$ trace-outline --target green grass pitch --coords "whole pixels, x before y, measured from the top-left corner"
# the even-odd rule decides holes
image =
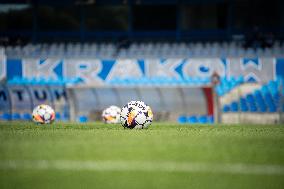
[[[182,125],[166,123],[153,123],[148,130],[128,130],[119,125],[106,125],[98,122],[85,124],[65,123],[55,123],[51,125],[36,125],[30,122],[0,122],[0,188],[42,189],[49,188],[66,188],[70,189],[87,188],[139,189],[182,188],[206,188],[210,189],[255,188],[284,188],[284,125],[236,125],[232,126],[226,125]]]

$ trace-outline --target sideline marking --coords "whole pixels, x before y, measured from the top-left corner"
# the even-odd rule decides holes
[[[36,161],[28,160],[9,160],[5,161],[0,161],[0,170],[19,170],[23,169],[34,170],[55,170],[90,171],[135,171],[158,172],[188,172],[219,173],[242,174],[265,175],[284,175],[284,166],[282,165],[251,164],[233,163],[232,164],[228,163],[220,164],[222,163],[212,163],[190,162],[191,163],[183,162],[176,162],[170,161],[166,162],[140,161],[90,161],[56,160],[34,160]]]

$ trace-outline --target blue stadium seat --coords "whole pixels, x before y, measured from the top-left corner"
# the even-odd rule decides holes
[[[207,116],[206,115],[202,115],[198,117],[198,122],[204,124],[208,123]]]
[[[245,98],[241,98],[240,101],[240,110],[243,112],[247,112],[248,110],[248,106]]]
[[[20,120],[21,118],[20,114],[18,113],[12,113],[11,117],[13,121],[14,120]]]
[[[79,116],[77,120],[79,121],[77,122],[83,123],[88,122],[88,117],[86,116]]]
[[[249,103],[255,103],[255,100],[252,94],[248,94],[246,97],[246,101]]]
[[[277,108],[276,107],[275,102],[274,102],[272,97],[271,94],[269,94],[269,93],[264,96],[265,101],[267,104],[269,108],[269,111],[271,112],[275,111],[273,110]]]
[[[271,87],[275,86],[273,87],[277,86],[277,82],[273,80],[270,80],[267,84],[269,86],[273,86]]]
[[[278,91],[278,85],[276,81],[269,81],[268,86],[269,90],[273,93],[276,91]]]
[[[197,123],[198,121],[196,116],[194,115],[190,116],[188,118],[188,123],[192,123],[190,124],[194,123]]]
[[[70,117],[68,112],[63,112],[61,115],[61,121],[69,121],[69,119]]]
[[[224,105],[223,108],[223,112],[229,112],[230,110],[230,106],[228,105]]]
[[[270,93],[266,93],[264,96],[265,101],[272,101],[272,98]]]
[[[250,112],[257,112],[257,108],[254,104],[250,104],[249,109]]]
[[[263,86],[262,86],[260,90],[261,90],[262,94],[264,95],[270,92],[269,91],[269,90],[267,86],[265,85]]]
[[[55,119],[57,120],[61,120],[61,114],[58,112],[56,112],[55,115]]]
[[[245,98],[241,97],[240,100],[240,104],[246,104],[247,103]]]
[[[255,99],[253,95],[251,94],[246,95],[246,99],[245,97],[248,107],[249,111],[252,112],[257,112],[258,109],[257,108]]]
[[[248,112],[249,109],[247,105],[245,104],[241,104],[241,107],[240,108],[242,112]]]
[[[235,101],[231,103],[230,108],[232,112],[237,112],[239,108],[238,106],[238,102]]]
[[[279,85],[284,84],[284,78],[280,76],[277,76],[276,81],[278,86],[281,86]]]
[[[275,104],[268,104],[268,108],[269,112],[273,113],[277,111],[277,106],[276,108]]]
[[[32,117],[30,113],[23,113],[21,117],[21,119],[27,121],[32,119]]]
[[[183,124],[187,122],[187,117],[184,115],[182,115],[178,117],[178,123],[179,123]]]
[[[11,120],[11,114],[9,113],[5,113],[7,112],[3,113],[0,117],[0,120],[2,120],[6,121]]]
[[[276,105],[273,100],[267,100],[266,102],[268,106],[276,106]]]
[[[256,90],[254,93],[255,103],[256,101],[256,106],[257,106],[259,111],[262,112],[266,112],[267,110],[267,106],[260,90]]]
[[[273,100],[275,103],[279,103],[280,99],[280,95],[278,91],[277,94],[276,92],[273,96],[272,94]]]

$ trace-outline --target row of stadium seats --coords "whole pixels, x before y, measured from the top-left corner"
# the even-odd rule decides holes
[[[256,50],[250,49],[245,49],[241,47],[222,48],[216,49],[218,48],[194,48],[186,47],[188,48],[170,49],[155,49],[137,50],[133,50],[123,49],[118,52],[117,55],[118,58],[124,58],[128,57],[135,58],[153,58],[157,57],[168,58],[175,58],[200,57],[222,57],[233,56],[237,57],[239,56],[248,57],[271,56],[281,56],[283,53],[282,48],[268,49],[268,48],[263,50],[260,48],[255,51]]]
[[[182,115],[177,119],[178,123],[185,124],[185,123],[194,124],[210,124],[214,123],[214,117],[211,115],[194,115],[188,116]]]
[[[214,123],[214,119],[213,116],[203,115],[199,115],[201,116],[196,115],[188,116],[183,115],[179,117],[177,121],[182,124],[188,123],[193,124],[210,124]],[[83,123],[88,122],[88,118],[89,117],[85,116],[82,115],[77,117],[77,122]]]
[[[62,43],[58,44],[54,43],[55,44],[35,44],[37,45],[30,44],[26,44],[28,45],[22,47],[20,46],[11,47],[11,46],[6,47],[6,52],[8,56],[17,57],[40,57],[65,56],[72,56],[70,57],[77,56],[88,56],[109,57],[116,53],[117,49],[114,44],[102,44],[100,45],[95,43],[91,44],[85,43],[86,44],[82,44],[76,43],[78,44],[68,43],[66,44]]]
[[[127,78],[119,79],[121,78],[116,78],[108,82],[108,84],[113,85],[157,85],[190,85],[194,86],[199,85],[209,85],[210,83],[210,78],[197,78],[199,77],[191,78],[183,78],[185,79],[177,78],[162,77],[158,77],[148,78],[145,77],[141,78]]]
[[[211,82],[209,77],[205,78],[194,77],[192,78],[178,78],[160,77],[156,77],[148,78],[144,77],[140,78],[133,78],[130,77],[126,78],[115,78],[108,82],[109,85],[187,85],[196,86],[205,85],[209,85]],[[15,77],[9,81],[8,79],[8,84],[12,84],[19,85],[23,84],[36,85],[58,85],[73,84],[77,84],[83,82],[80,78],[76,77],[77,78],[66,78],[58,79],[39,77],[41,78],[23,78]],[[216,87],[216,91],[219,96],[223,95],[244,82],[243,76],[236,78],[231,78],[227,79],[222,77],[220,84]]]
[[[0,122],[1,120],[4,121],[11,121],[9,120],[17,121],[21,120],[28,121],[32,120],[32,115],[29,113],[13,113],[3,112],[5,113],[0,113]],[[68,117],[66,115],[62,114],[61,114],[58,112],[56,112],[55,117],[56,120],[64,121],[68,120]]]
[[[115,78],[108,82],[109,85],[163,85],[190,85],[194,86],[199,85],[209,85],[210,83],[210,78],[200,78],[196,77],[194,78],[185,78],[183,79],[179,78],[159,77],[148,78],[144,77],[142,78]],[[8,84],[15,85],[27,84],[28,85],[59,85],[74,84],[78,84],[84,81],[81,80],[83,79],[77,78],[67,78],[57,79],[47,78],[47,79],[42,77],[40,78],[24,78],[14,77],[13,79],[9,80],[8,79]]]
[[[146,43],[132,43],[127,47],[121,48],[120,46],[113,43],[86,43],[82,44],[78,43],[71,43],[35,44],[28,44],[25,46],[9,46],[5,48],[6,53],[8,57],[80,57],[113,58],[111,59],[122,58],[152,58],[156,57],[161,58],[176,58],[200,56],[215,56],[219,57],[236,56],[254,57],[265,56],[279,56],[284,55],[284,44],[276,41],[272,47],[263,49],[261,48],[256,49],[248,48],[243,48],[241,44],[235,42],[209,43],[178,43],[160,42],[156,43],[152,42]]]
[[[13,79],[9,80],[8,79],[8,84],[14,85],[12,84],[19,85],[23,84],[36,85],[58,85],[73,84],[77,84],[83,81],[79,78],[64,78],[60,79],[46,78],[40,77],[42,78],[24,78],[14,77]]]
[[[31,120],[32,118],[30,113],[22,113],[24,114],[16,113],[4,113],[0,114],[0,120],[6,120],[4,121],[13,120]]]
[[[269,83],[261,87],[261,89],[257,90],[256,90],[252,93],[248,94],[244,97],[241,97],[238,101],[234,101],[229,104],[224,105],[223,108],[223,112],[239,112],[237,111],[246,112],[269,112],[271,113],[279,111],[279,110],[284,111],[284,107],[283,103],[281,108],[281,97],[283,98],[284,93],[284,89],[282,87],[282,91],[280,91],[280,86],[279,82],[275,81],[270,81]]]

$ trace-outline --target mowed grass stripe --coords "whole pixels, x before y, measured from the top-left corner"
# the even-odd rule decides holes
[[[5,170],[45,170],[88,171],[133,171],[156,172],[171,172],[214,173],[244,174],[261,175],[284,175],[284,166],[280,165],[275,165],[245,164],[241,163],[229,164],[228,163],[222,164],[221,163],[217,164],[209,163],[193,162],[189,163],[168,161],[170,162],[160,162],[138,161],[82,161],[60,160],[39,160],[33,161],[23,160],[11,160],[7,161],[0,161],[0,169]]]

